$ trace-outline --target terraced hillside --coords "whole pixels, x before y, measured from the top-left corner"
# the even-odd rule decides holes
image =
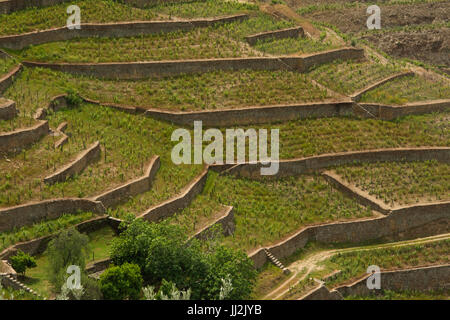
[[[110,265],[115,241],[121,237],[122,227],[134,219],[178,226],[186,239],[198,238],[203,250],[215,242],[245,254],[259,274],[251,286],[253,293],[242,298],[265,299],[449,299],[450,167],[450,80],[444,71],[448,68],[447,1],[379,1],[383,16],[383,30],[364,30],[367,3],[350,1],[287,1],[285,5],[245,1],[211,0],[160,4],[109,0],[78,0],[69,3],[81,9],[81,29],[66,29],[68,2],[58,1],[46,7],[22,8],[12,0],[8,7],[0,8],[0,282],[7,289],[1,296],[22,299],[56,298],[59,293],[47,271],[49,263],[48,243],[62,231],[74,228],[88,235],[91,252],[85,270],[96,278]],[[196,136],[195,121],[224,135],[232,129],[243,129],[250,137],[243,142],[245,160],[232,155],[232,161],[211,163],[202,160],[180,165],[173,160],[177,128]],[[257,133],[278,131],[279,159],[272,159],[279,169],[272,175],[260,175],[264,154],[251,158],[251,130]],[[388,280],[403,277],[402,287],[388,285],[375,293],[360,288],[370,265],[377,265]],[[36,267],[19,276],[9,265],[19,249],[36,258]],[[417,51],[410,40],[393,44],[390,39],[401,33],[425,42]],[[403,273],[419,275],[428,286],[414,286]],[[275,157],[276,137],[271,135],[266,149]],[[203,138],[192,147],[208,147],[211,140]],[[223,144],[214,150],[214,155],[229,153]]]

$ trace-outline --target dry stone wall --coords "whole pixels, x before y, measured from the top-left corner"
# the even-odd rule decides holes
[[[367,92],[376,88],[390,81],[403,77],[410,76],[414,75],[414,72],[410,71],[408,72],[404,72],[395,74],[388,77],[370,85],[366,87],[361,90],[356,92],[351,95],[351,99],[354,101],[359,101],[362,95]]]
[[[13,83],[14,79],[19,75],[23,68],[21,64],[15,67],[8,73],[0,78],[0,94],[4,93],[9,86]]]
[[[304,37],[305,35],[304,31],[302,27],[295,27],[291,28],[288,28],[279,30],[264,32],[252,35],[246,36],[245,39],[250,45],[254,45],[259,41],[266,41],[272,39],[278,39],[293,38]]]
[[[380,272],[381,286],[381,290],[372,290],[368,289],[366,284],[368,275],[357,281],[351,284],[337,288],[332,291],[337,291],[343,296],[355,295],[362,296],[367,296],[385,290],[399,291],[400,290],[409,290],[426,291],[433,290],[450,289],[450,265],[439,265],[437,266],[431,266],[414,268],[401,270],[387,271]]]
[[[20,205],[8,208],[0,209],[0,232],[4,232],[30,225],[46,220],[55,219],[64,214],[73,214],[79,212],[90,212],[102,214],[106,211],[101,202],[88,200],[89,199],[69,198],[63,199],[56,199],[27,204]]]
[[[11,100],[5,99],[3,101],[1,97],[0,99],[0,120],[9,120],[13,118],[17,115],[18,111],[17,111],[15,102]]]
[[[56,233],[54,234],[42,237],[28,241],[18,243],[4,250],[0,254],[0,259],[4,259],[8,260],[11,256],[15,255],[18,250],[22,251],[33,256],[43,253],[46,249],[49,242],[51,240],[58,234]],[[106,226],[110,226],[114,229],[114,225],[111,224],[107,216],[101,216],[79,223],[73,227],[82,233],[88,233],[93,232],[102,228]],[[117,228],[115,230],[117,233]]]
[[[78,174],[82,172],[89,164],[93,162],[100,157],[100,153],[101,151],[100,147],[100,143],[97,141],[84,151],[72,162],[60,169],[56,172],[49,176],[44,178],[44,182],[47,184],[53,184],[58,182],[62,182],[73,176]]]
[[[48,134],[49,130],[49,126],[48,121],[39,121],[37,124],[29,128],[15,130],[15,131],[3,133],[0,134],[0,152],[14,152],[20,150],[26,146],[34,143],[41,139],[43,136]]]
[[[227,206],[223,215],[196,233],[193,237],[198,239],[203,240],[207,239],[214,235],[212,229],[217,225],[221,225],[224,236],[229,236],[233,234],[235,229],[234,218],[234,212],[232,206]]]
[[[367,192],[363,191],[348,183],[342,180],[336,173],[330,171],[326,171],[322,173],[322,174],[325,179],[343,193],[346,194],[355,199],[360,203],[373,209],[384,214],[388,214],[392,210],[388,207],[381,201],[372,196]]]
[[[158,120],[162,120],[181,125],[193,126],[193,121],[202,121],[204,126],[218,126],[241,125],[256,124],[294,120],[301,118],[320,117],[331,117],[352,114],[353,103],[350,101],[330,101],[328,102],[323,102],[299,104],[255,107],[249,107],[232,109],[195,112],[173,112],[150,109],[145,112],[145,115]]]
[[[281,160],[279,163],[279,172],[272,177],[281,177],[295,175],[323,169],[329,167],[360,162],[400,161],[418,161],[435,160],[446,163],[450,162],[450,148],[446,147],[420,147],[418,148],[400,148],[384,149],[335,153],[290,160]],[[252,164],[247,163],[240,164],[228,169],[228,173],[257,179],[261,177],[260,173],[261,163]],[[218,168],[218,165],[213,168]]]
[[[249,17],[244,14],[240,14],[218,18],[174,21],[164,21],[120,22],[101,24],[82,24],[80,29],[75,29],[71,30],[66,27],[55,28],[47,30],[37,31],[23,34],[6,36],[0,37],[0,47],[15,50],[21,50],[29,46],[58,41],[63,41],[80,38],[99,37],[129,37],[178,31],[186,31],[200,27],[207,27],[219,23],[225,23],[243,20]]]
[[[159,156],[154,156],[151,161],[147,169],[144,176],[127,183],[112,190],[106,192],[93,198],[92,200],[97,201],[101,201],[105,207],[111,207],[115,206],[121,202],[125,201],[132,197],[136,195],[147,191],[150,189],[155,176],[160,166],[160,160]]]
[[[205,168],[201,174],[188,186],[187,186],[183,192],[175,197],[164,202],[149,209],[145,212],[139,216],[139,217],[152,222],[156,222],[163,219],[170,217],[178,211],[183,209],[187,207],[198,194],[201,193],[206,182],[208,172],[208,168]]]
[[[153,76],[164,76],[204,72],[208,72],[220,70],[227,71],[234,71],[246,69],[255,70],[285,70],[303,72],[308,71],[312,66],[330,62],[337,59],[345,60],[352,59],[359,59],[364,57],[364,50],[350,47],[327,51],[310,55],[294,56],[266,57],[232,58],[206,59],[138,62],[106,63],[52,63],[25,61],[23,64],[30,67],[42,67],[73,74],[109,79],[125,79],[129,80],[138,79],[144,79]]]
[[[409,236],[428,236],[423,231],[427,229],[417,228],[442,219],[450,221],[450,202],[434,203],[434,204],[410,206],[393,210],[389,216],[345,222],[339,222],[307,227],[285,240],[277,244],[267,248],[273,255],[280,259],[290,256],[298,250],[302,248],[310,241],[314,241],[324,243],[360,243],[365,241],[374,240],[397,235],[415,229],[417,234],[409,234]],[[268,261],[263,249],[259,249],[249,256],[254,262],[256,268],[260,268]]]

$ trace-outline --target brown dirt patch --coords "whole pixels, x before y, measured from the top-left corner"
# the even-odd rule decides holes
[[[422,24],[429,24],[447,21],[450,14],[450,2],[440,2],[436,3],[428,3],[409,5],[394,5],[388,6],[380,4],[381,12],[381,26],[384,28],[399,26],[408,26]],[[367,31],[366,23],[368,16],[366,13],[367,6],[363,6],[356,8],[341,9],[335,10],[319,11],[306,14],[304,16],[309,19],[319,22],[324,22],[337,26],[342,32],[354,34]]]
[[[405,31],[393,32],[363,36],[362,38],[368,40],[372,43],[375,44],[378,49],[383,51],[392,56],[403,58],[409,58],[426,62],[427,63],[437,65],[450,66],[450,28],[443,28],[438,29],[415,31]]]
[[[366,22],[368,16],[366,12],[367,6],[363,5],[353,8],[312,12],[303,16],[313,21],[327,23],[335,26],[341,31],[348,34],[352,34],[373,43],[378,49],[396,57],[415,59],[431,64],[446,67],[450,66],[450,29],[443,25],[450,15],[450,2],[436,2],[405,5],[387,5],[379,4],[381,11],[381,20],[382,32],[371,32],[367,30]],[[406,28],[412,26],[423,26],[423,28]],[[338,2],[347,2],[342,0]],[[397,27],[405,27],[400,29]]]

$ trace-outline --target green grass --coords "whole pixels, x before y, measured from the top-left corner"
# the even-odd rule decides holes
[[[48,257],[45,253],[35,257],[36,261],[36,267],[31,269],[27,270],[26,274],[26,278],[19,279],[20,281],[35,291],[40,295],[47,298],[51,298],[52,296],[53,287],[48,279],[48,272],[49,264]]]
[[[254,48],[265,53],[276,55],[299,54],[314,53],[338,48],[340,46],[332,43],[328,41],[317,41],[306,38],[287,38],[285,39],[280,39],[269,41],[258,41]]]
[[[206,0],[207,1],[191,2],[176,4],[164,4],[153,7],[152,9],[162,15],[165,15],[171,17],[195,18],[200,17],[211,17],[243,13],[252,13],[258,10],[257,4],[244,3],[236,1]]]
[[[7,120],[0,120],[0,133],[12,131],[16,130],[30,127],[38,123],[38,121],[34,119],[33,118],[31,113],[27,114],[23,114],[15,117],[15,118]],[[0,99],[0,104],[1,102],[1,97]]]
[[[51,62],[89,62],[93,63],[110,62],[177,60],[203,58],[224,58],[254,55],[252,52],[221,34],[217,33],[211,28],[198,28],[191,31],[183,32],[179,31],[167,33],[127,38],[89,38],[43,44],[27,48],[19,53],[21,59],[25,60]]]
[[[95,231],[88,234],[89,238],[90,256],[86,263],[90,262],[104,259],[109,258],[110,254],[110,250],[113,239],[117,236],[112,228],[107,226]]]
[[[202,167],[199,165],[185,165],[175,166],[171,161],[170,156],[162,158],[161,166],[150,190],[144,193],[137,195],[126,202],[117,206],[117,208],[109,210],[109,214],[115,217],[124,218],[130,214],[135,215],[141,214],[151,207],[164,201],[176,195],[194,179],[202,171]]]
[[[72,76],[68,74],[42,69],[25,69],[24,73],[15,85],[5,94],[17,102],[17,107],[25,114],[33,113],[37,107],[45,105],[46,101],[52,96],[64,92],[69,88],[73,87],[81,94],[92,99],[104,102],[180,111],[231,108],[250,106],[305,102],[318,101],[331,98],[329,94],[324,90],[311,83],[306,75],[294,72],[280,71],[259,71],[243,70],[238,72],[228,71],[221,71],[161,78],[152,78],[136,81],[117,81],[101,80],[93,78]],[[25,88],[30,88],[28,93]]]
[[[280,133],[280,158],[285,159],[316,155],[320,154],[350,151],[366,150],[384,148],[430,146],[450,146],[448,126],[448,113],[440,113],[405,117],[392,121],[386,121],[371,119],[360,120],[348,117],[313,119],[306,119],[265,126],[268,130],[278,128]]]
[[[448,254],[450,247],[450,240],[449,239],[421,244],[407,245],[399,247],[374,249],[336,254],[322,263],[329,270],[341,270],[341,273],[333,280],[327,282],[327,286],[334,287],[366,274],[367,268],[371,265],[377,265],[383,270],[401,269],[420,266],[446,264],[450,261]]]
[[[199,229],[200,224],[210,224],[220,210],[220,205],[226,205],[233,206],[236,226],[235,234],[222,240],[230,246],[242,249],[248,252],[260,246],[272,244],[297,231],[303,226],[324,222],[352,219],[371,216],[371,211],[360,206],[331,187],[319,176],[303,176],[271,180],[256,181],[232,176],[218,176],[215,172],[210,172],[208,178],[209,187],[204,190],[188,207],[169,219],[173,223],[179,224],[190,234]]]
[[[180,226],[184,232],[190,236],[193,235],[204,227],[209,225],[222,214],[224,213],[225,208],[205,194],[201,194],[195,198],[189,206],[168,219],[169,222]]]
[[[53,296],[53,287],[49,281],[48,271],[49,265],[47,251],[42,254],[36,256],[36,261],[37,267],[27,270],[25,279],[21,279],[22,282],[43,296],[48,298]],[[95,260],[103,259],[108,257],[112,239],[115,237],[113,230],[109,227],[104,227],[104,228],[88,234],[89,238],[89,247],[91,251],[91,258],[93,252],[94,254]],[[92,261],[87,258],[86,264]]]
[[[358,62],[354,61],[338,61],[331,63],[322,65],[316,68],[309,73],[310,77],[316,80],[323,85],[337,92],[344,94],[349,95],[389,76],[401,71],[401,68],[392,64],[385,65],[371,61]]]
[[[50,125],[54,129],[63,121],[69,122],[68,133],[72,136],[63,150],[53,150],[53,144],[57,138],[48,136],[30,148],[0,161],[0,171],[9,173],[0,177],[0,187],[3,191],[0,198],[0,206],[8,206],[30,201],[65,196],[85,197],[105,191],[105,186],[112,187],[142,175],[144,165],[147,164],[152,155],[161,155],[163,163],[160,174],[162,180],[156,184],[161,186],[143,196],[132,199],[122,209],[137,214],[146,209],[160,199],[166,199],[188,183],[202,169],[198,166],[174,166],[169,158],[173,143],[167,143],[175,127],[143,116],[126,114],[112,109],[85,104],[79,108],[69,109],[49,115]],[[411,116],[391,122],[370,119],[362,120],[346,118],[307,119],[260,127],[280,129],[280,157],[284,159],[333,152],[395,147],[430,146],[449,146],[448,132],[445,128],[447,113],[418,116]],[[21,112],[27,114],[38,106],[42,106],[48,97],[58,93],[63,93],[74,84],[66,80],[63,74],[58,73],[50,74],[36,70],[25,70],[23,74],[7,92],[6,96],[16,100]],[[58,183],[52,186],[43,185],[41,179],[67,163],[89,144],[97,140],[101,141],[101,146],[106,147],[106,157],[103,149],[100,161],[89,166],[80,176],[63,183]],[[183,178],[174,181],[173,177],[179,175]],[[166,186],[165,181],[172,183]]]
[[[1,77],[5,74],[6,74],[12,70],[14,66],[15,66],[18,64],[16,60],[14,59],[8,58],[4,57],[6,58],[0,58],[0,77]]]
[[[15,290],[11,288],[2,287],[0,283],[0,301],[5,300],[40,300],[39,298],[34,295],[23,290]]]
[[[276,180],[266,180],[258,181],[230,176],[217,176],[211,188],[210,198],[216,203],[233,206],[235,217],[236,229],[233,236],[227,237],[224,241],[228,245],[249,251],[258,247],[271,244],[297,231],[303,226],[316,223],[367,217],[372,215],[371,211],[364,208],[329,186],[321,176],[307,176],[303,175],[298,177],[293,177]]]
[[[160,155],[169,175],[179,169],[170,160],[170,154],[173,143],[168,143],[174,127],[147,117],[133,115],[117,111],[109,108],[85,104],[75,109],[69,109],[50,115],[50,123],[53,128],[63,121],[70,123],[66,133],[71,136],[68,144],[62,149],[53,150],[53,140],[48,146],[44,142],[54,138],[48,137],[36,144],[29,150],[24,150],[19,154],[9,156],[9,161],[3,160],[0,164],[0,171],[9,173],[0,178],[0,185],[3,189],[0,205],[8,206],[33,200],[39,200],[60,197],[84,197],[98,194],[132,179],[143,175],[147,164],[153,155]],[[100,159],[86,168],[80,175],[61,183],[57,183],[50,186],[42,183],[42,179],[73,159],[82,150],[97,140],[101,142],[102,150]],[[191,171],[194,166],[182,166],[183,170]],[[180,182],[175,179],[174,184]],[[13,163],[14,169],[10,170]]]
[[[271,263],[263,265],[265,266],[258,272],[258,276],[252,295],[252,299],[262,299],[269,291],[282,283],[287,280],[289,276],[283,273],[283,270]]]
[[[413,204],[417,202],[432,201],[450,200],[449,194],[450,188],[450,165],[433,161],[427,161],[423,162],[399,162],[363,163],[358,165],[337,167],[335,171],[346,180],[388,204],[393,205],[402,205]]]
[[[263,32],[277,30],[295,26],[294,23],[287,20],[276,19],[264,13],[259,12],[249,18],[240,22],[232,22],[221,24],[217,24],[214,28],[217,33],[223,34],[230,38],[238,41],[242,41],[247,36]]]
[[[191,110],[205,110],[251,106],[303,102],[318,101],[330,98],[328,93],[310,82],[305,75],[294,72],[272,71],[258,71],[244,70],[239,72],[221,71],[191,75],[184,75],[159,79],[150,79],[139,81],[104,81],[82,78],[72,78],[71,81],[77,86],[82,94],[99,101],[154,108],[180,111]]]
[[[87,212],[86,213],[70,214],[66,214],[57,219],[44,221],[39,223],[8,232],[2,232],[0,235],[0,252],[10,246],[20,242],[23,242],[53,234],[63,229],[70,227],[87,220],[91,219],[94,214]]]
[[[180,4],[172,5],[160,5],[147,9],[142,9],[131,7],[118,1],[110,0],[73,0],[70,4],[79,6],[81,10],[81,23],[101,23],[125,21],[167,20],[173,17],[192,18],[196,18],[220,16],[241,13],[251,13],[257,9],[255,5],[243,4],[232,1],[222,1],[212,0]],[[6,35],[17,34],[65,26],[69,15],[65,12],[69,4],[63,3],[59,5],[37,9],[31,8],[6,15],[0,15],[0,24],[2,27],[0,31],[0,35]]]
[[[7,15],[6,14],[0,15],[0,24],[2,27],[0,31],[0,35],[5,35],[18,34],[40,30],[66,26],[66,22],[69,15],[66,11],[69,5],[76,5],[80,7],[81,19],[81,23],[98,23],[140,20],[153,20],[157,19],[157,13],[151,10],[145,10],[131,7],[113,0],[74,0],[69,3],[63,3],[59,5],[36,9],[32,8],[15,12]]]
[[[432,81],[420,76],[415,75],[396,79],[364,94],[361,99],[362,102],[370,102],[401,105],[412,102],[421,101],[443,99],[450,99],[450,86],[442,80],[443,81]]]
[[[248,46],[239,42],[246,35],[266,30],[283,28],[291,24],[277,21],[266,15],[260,14],[241,22],[235,22],[187,31],[179,31],[134,37],[116,38],[88,38],[48,43],[29,47],[16,53],[24,60],[52,62],[90,62],[94,63],[107,62],[150,61],[191,59],[202,58],[221,58],[254,56],[259,54]]]

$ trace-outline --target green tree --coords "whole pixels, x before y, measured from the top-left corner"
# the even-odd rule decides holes
[[[139,299],[142,286],[142,278],[139,266],[135,264],[124,263],[122,266],[113,266],[107,269],[100,277],[100,289],[105,299],[110,300]]]
[[[196,239],[188,241],[181,228],[164,222],[156,224],[147,222],[142,219],[136,219],[130,223],[126,229],[122,232],[119,238],[115,239],[112,246],[111,259],[116,266],[126,263],[134,263],[140,266],[145,283],[156,287],[160,286],[164,278],[167,283],[175,285],[177,289],[182,291],[191,290],[192,299],[219,299],[224,280],[229,278],[232,289],[227,295],[226,299],[244,299],[249,296],[256,278],[256,272],[251,261],[244,252],[229,248],[216,244],[208,247]]]
[[[253,263],[243,251],[230,248],[222,245],[219,245],[208,255],[210,271],[205,277],[202,286],[207,289],[206,299],[219,299],[224,288],[225,283],[230,282],[231,286],[231,290],[226,295],[225,299],[235,300],[248,298],[250,295],[257,277],[257,272],[253,265]]]
[[[63,231],[54,239],[49,244],[47,250],[49,265],[48,270],[50,282],[51,282],[56,290],[59,291],[68,276],[66,272],[69,265],[75,265],[84,271],[85,267],[85,261],[89,254],[89,248],[88,246],[89,240],[88,236],[80,233],[76,229],[73,228]]]
[[[11,263],[11,265],[15,271],[23,275],[24,277],[26,270],[27,269],[36,267],[36,262],[34,258],[28,254],[27,254],[20,250],[19,249],[16,255],[11,257],[10,259]]]

